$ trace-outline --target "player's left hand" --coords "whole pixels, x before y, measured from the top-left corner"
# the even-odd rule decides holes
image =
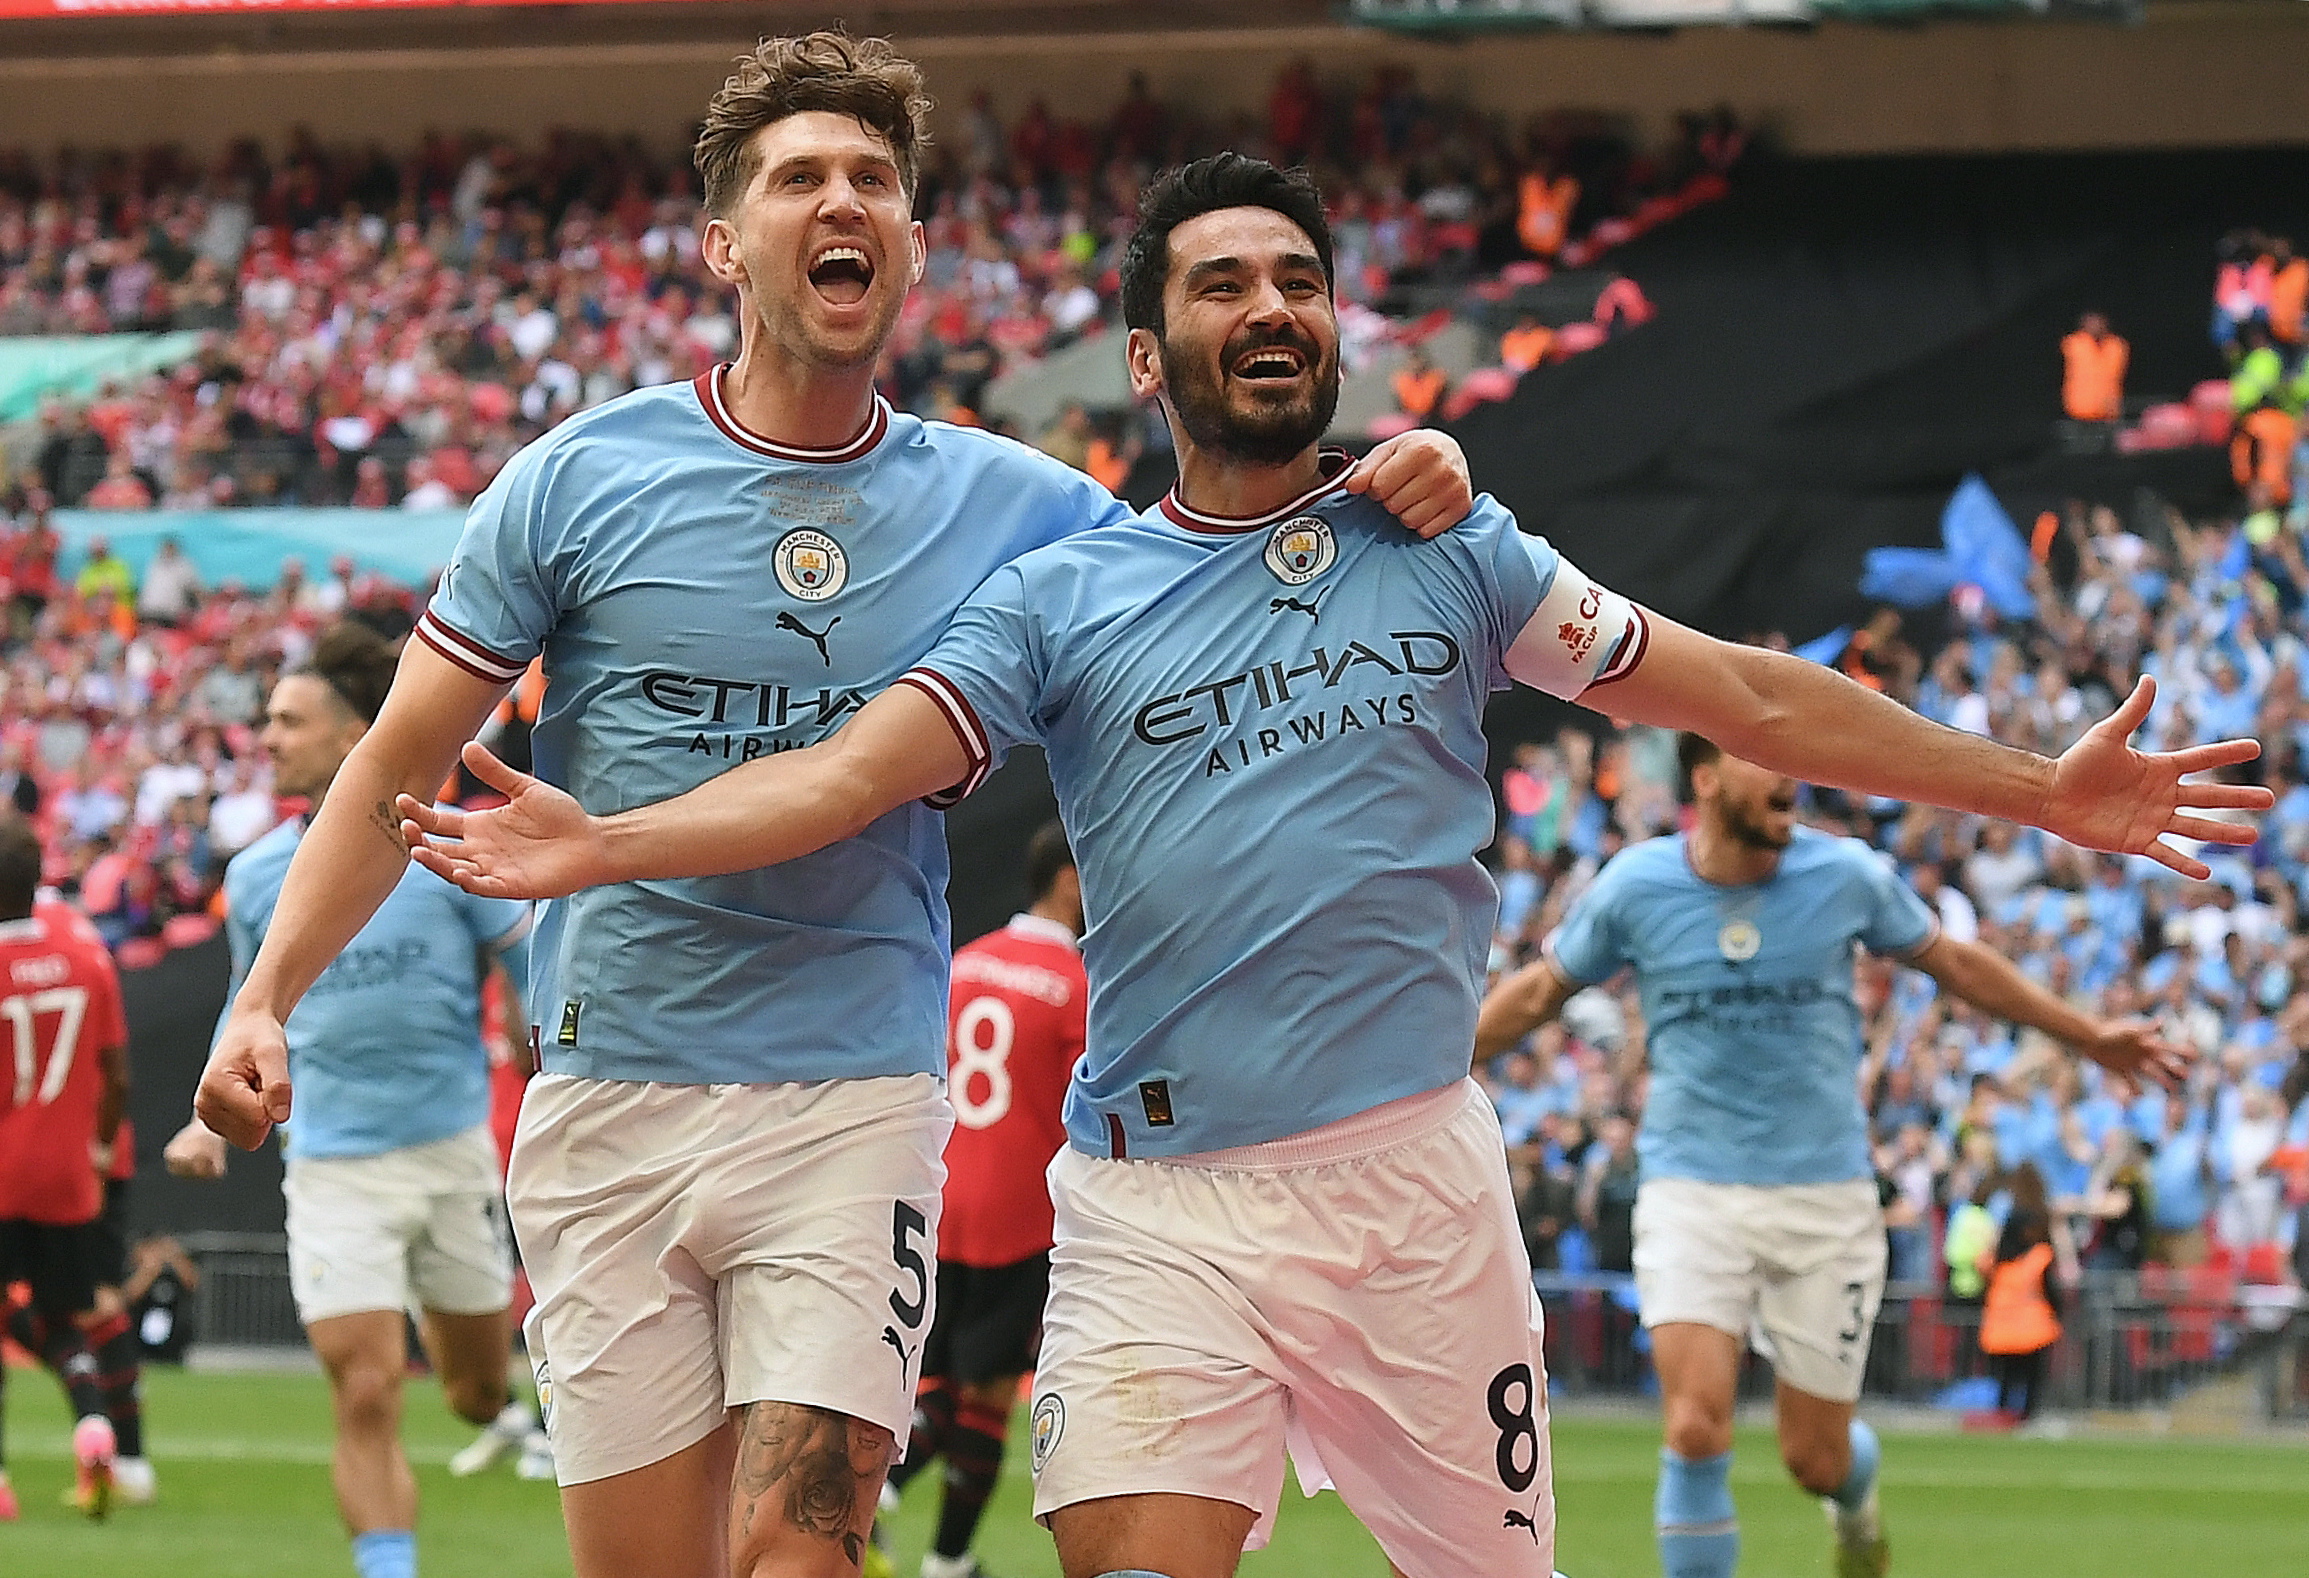
[[[2039,825],[2075,845],[2107,852],[2146,856],[2187,877],[2203,881],[2211,869],[2167,841],[2177,836],[2232,846],[2251,845],[2258,833],[2252,825],[2187,814],[2199,810],[2267,810],[2275,801],[2270,789],[2255,786],[2182,782],[2190,774],[2253,760],[2262,752],[2257,740],[2228,740],[2174,752],[2144,753],[2131,748],[2130,738],[2146,719],[2155,696],[2155,681],[2144,675],[2119,710],[2097,724],[2058,759]]]
[[[2093,1036],[2074,1050],[2117,1077],[2121,1095],[2128,1099],[2137,1094],[2141,1083],[2145,1081],[2172,1092],[2182,1088],[2197,1054],[2193,1048],[2164,1038],[2152,1022],[2145,1020],[2101,1020]]]
[[[402,793],[396,800],[403,835],[414,861],[479,897],[556,899],[607,880],[608,861],[596,823],[568,793],[511,767],[475,740],[463,747],[462,760],[478,780],[506,797],[506,803],[487,811],[467,812],[433,806]]]
[[[1463,450],[1447,433],[1424,428],[1400,434],[1376,447],[1351,469],[1340,485],[1351,493],[1368,494],[1417,535],[1431,540],[1465,518],[1474,500],[1471,476]]]

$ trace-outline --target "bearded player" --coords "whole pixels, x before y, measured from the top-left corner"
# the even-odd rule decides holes
[[[946,1462],[941,1513],[920,1578],[981,1578],[969,1546],[1000,1474],[1011,1415],[1032,1362],[1048,1285],[1054,1218],[1045,1173],[1065,1141],[1062,1106],[1069,1077],[1084,1048],[1088,987],[1078,942],[1084,923],[1079,876],[1061,824],[1052,820],[1034,835],[1026,851],[1030,907],[1001,928],[955,952],[950,993],[948,1088],[957,1123],[944,1155],[948,1171],[939,1241],[937,1315],[923,1351],[923,1379],[906,1460],[892,1471],[884,1509],[895,1505],[894,1494],[941,1456]]]
[[[61,1376],[78,1419],[72,1435],[79,1504],[94,1518],[109,1511],[117,1441],[101,1379],[108,1371],[127,1375],[132,1390],[137,1366],[134,1334],[124,1313],[99,1301],[108,1241],[102,1221],[103,1186],[128,1095],[127,1028],[115,967],[99,941],[34,906],[42,868],[42,847],[30,826],[12,814],[0,819],[0,1005],[13,1055],[0,1060],[0,1288],[20,1279],[30,1284],[33,1309],[49,1334],[47,1357]],[[19,1510],[0,1458],[0,1521],[13,1520]]]
[[[1687,732],[1678,749],[1698,813],[1690,832],[1637,844],[1614,857],[1572,907],[1543,957],[1493,988],[1478,1019],[1477,1057],[1495,1055],[1556,1014],[1575,992],[1632,964],[1643,999],[1650,1078],[1639,1143],[1634,1265],[1643,1324],[1650,1330],[1666,1425],[1654,1520],[1667,1578],[1731,1578],[1740,1541],[1729,1481],[1734,1403],[1742,1347],[1753,1331],[1776,1368],[1779,1447],[1792,1477],[1828,1510],[1841,1578],[1880,1578],[1890,1567],[1877,1497],[1879,1438],[1855,1412],[1886,1274],[1886,1237],[1856,1078],[1863,1042],[1852,964],[1859,948],[1902,961],[1985,1013],[2039,1029],[2121,1076],[2176,1081],[2189,1055],[2142,1023],[2095,1020],[2071,1008],[1984,944],[1947,936],[1923,903],[1867,845],[1795,826],[1796,780],[1728,754]]]

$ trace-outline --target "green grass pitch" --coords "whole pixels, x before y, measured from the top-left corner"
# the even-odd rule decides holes
[[[2169,1574],[2208,1578],[2300,1578],[2309,1572],[2309,1447],[2164,1439],[2026,1440],[1892,1434],[1886,1439],[1884,1496],[1897,1573],[1922,1578],[2112,1578]],[[0,1575],[15,1578],[340,1578],[352,1571],[327,1484],[328,1425],[324,1390],[317,1376],[153,1373],[147,1382],[151,1445],[161,1478],[161,1501],[93,1525],[58,1504],[70,1476],[63,1400],[48,1377],[19,1370],[8,1374],[7,1455],[25,1517],[0,1529]],[[540,1578],[569,1572],[552,1489],[497,1472],[453,1482],[442,1465],[471,1434],[442,1407],[437,1390],[419,1381],[408,1392],[408,1433],[425,1500],[419,1534],[425,1578]],[[1561,1527],[1559,1561],[1570,1578],[1657,1578],[1649,1527],[1656,1434],[1642,1421],[1567,1419],[1553,1428]],[[1783,1481],[1767,1435],[1743,1433],[1736,1468],[1748,1578],[1827,1574],[1826,1530],[1817,1508]],[[1383,1578],[1386,1563],[1334,1496],[1307,1501],[1289,1489],[1273,1546],[1243,1562],[1245,1578]],[[1056,1578],[1049,1538],[1029,1522],[1023,1452],[1014,1452],[980,1540],[981,1557],[999,1578]],[[935,1511],[936,1475],[918,1481],[892,1529],[902,1578],[912,1578]]]

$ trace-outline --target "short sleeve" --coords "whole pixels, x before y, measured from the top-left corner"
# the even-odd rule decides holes
[[[501,954],[513,949],[527,937],[534,920],[534,907],[529,901],[483,897],[456,887],[454,900],[467,931],[477,945]]]
[[[1900,959],[1915,954],[1931,941],[1939,927],[1934,913],[1886,861],[1862,844],[1852,840],[1844,849],[1857,875],[1866,911],[1856,935],[1871,953]]]
[[[91,951],[91,972],[96,984],[96,1022],[89,1027],[95,1034],[95,1045],[101,1048],[124,1046],[129,1042],[130,1034],[118,972],[108,952],[100,948]]]
[[[957,803],[977,788],[1014,745],[1042,740],[1041,704],[1046,674],[1039,625],[1032,613],[1024,573],[1014,563],[997,570],[961,608],[930,654],[897,681],[923,691],[935,703],[967,753],[971,765],[963,781],[927,802],[940,810]]]
[[[507,684],[519,678],[542,647],[555,619],[556,603],[542,560],[538,526],[546,468],[539,445],[515,457],[474,503],[452,559],[415,631],[418,637],[451,663],[491,683]]]
[[[1616,913],[1619,883],[1612,880],[1612,870],[1608,865],[1593,884],[1574,902],[1554,936],[1548,942],[1546,952],[1567,978],[1577,984],[1590,985],[1604,981],[1628,962]]]

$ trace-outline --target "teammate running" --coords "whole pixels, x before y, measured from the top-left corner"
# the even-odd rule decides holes
[[[496,960],[528,935],[528,905],[472,897],[422,871],[410,870],[306,997],[287,1026],[290,1065],[303,1097],[287,1135],[285,1183],[292,1297],[329,1382],[336,1431],[331,1477],[360,1578],[415,1578],[417,1489],[400,1440],[401,1390],[407,1368],[406,1311],[421,1311],[423,1341],[454,1413],[481,1424],[506,1409],[511,1268],[499,1201],[495,1147],[488,1130],[487,1059],[480,1040],[480,985]],[[280,792],[329,805],[345,759],[369,728],[393,676],[394,656],[371,630],[347,623],[323,634],[308,665],[275,685],[261,738]],[[306,831],[302,817],[279,826],[232,859],[224,878],[235,973],[242,976],[270,930],[285,922],[278,903],[283,874]],[[165,1150],[170,1170],[196,1178],[222,1175],[226,1144],[194,1118]]]
[[[1990,947],[1943,934],[1930,910],[1866,844],[1795,826],[1796,781],[1685,733],[1678,750],[1698,813],[1690,832],[1641,843],[1616,855],[1574,905],[1542,958],[1500,982],[1483,1002],[1476,1057],[1496,1055],[1554,1016],[1577,991],[1632,965],[1642,995],[1651,1080],[1640,1132],[1634,1263],[1643,1323],[1651,1331],[1666,1427],[1655,1519],[1668,1578],[1730,1578],[1740,1542],[1728,1478],[1740,1350],[1752,1330],[1775,1367],[1780,1451],[1791,1476],[1828,1507],[1842,1578],[1880,1578],[1890,1567],[1876,1496],[1880,1443],[1855,1410],[1886,1273],[1886,1239],[1857,1081],[1863,1030],[1852,977],[1856,948],[1901,960],[1984,1012],[2041,1030],[2124,1078],[2179,1079],[2189,1055],[2142,1023],[2091,1019],[2036,984]]]
[[[0,816],[0,1005],[13,1055],[0,1060],[0,1289],[21,1279],[30,1285],[33,1309],[47,1336],[42,1351],[62,1379],[74,1412],[75,1501],[93,1518],[107,1515],[118,1443],[101,1378],[107,1371],[126,1373],[132,1390],[137,1364],[134,1333],[120,1308],[101,1306],[97,1290],[106,1270],[103,1189],[129,1090],[128,1033],[116,972],[108,953],[92,933],[35,904],[44,859],[37,834],[20,817]],[[0,1457],[0,1522],[13,1521],[20,1511]]]
[[[948,1089],[957,1123],[944,1155],[948,1171],[939,1234],[937,1314],[922,1355],[922,1378],[906,1459],[892,1471],[884,1509],[895,1506],[894,1493],[941,1456],[947,1461],[941,1514],[921,1578],[982,1578],[969,1547],[1001,1470],[1011,1415],[1034,1355],[1048,1284],[1053,1217],[1045,1174],[1066,1139],[1061,1110],[1069,1078],[1084,1048],[1088,987],[1077,941],[1085,924],[1079,877],[1061,824],[1053,820],[1034,835],[1027,848],[1029,910],[954,954],[950,997]]]
[[[2180,813],[2178,805],[2266,806],[2266,791],[2180,784],[2182,773],[2252,756],[2250,741],[2152,757],[2125,748],[2147,690],[2056,764],[1945,729],[1802,660],[1707,640],[1594,585],[1488,500],[1438,545],[1420,547],[1373,506],[1337,491],[1338,457],[1317,450],[1338,392],[1338,342],[1323,205],[1305,177],[1225,154],[1165,176],[1146,193],[1122,274],[1133,389],[1162,401],[1180,455],[1180,486],[1155,512],[1025,556],[980,587],[926,659],[823,744],[737,769],[675,801],[603,817],[471,746],[464,758],[509,804],[466,816],[403,798],[404,829],[425,864],[483,891],[549,894],[800,858],[920,795],[976,782],[1011,745],[1042,743],[1082,868],[1093,991],[1087,1048],[1066,1102],[1069,1146],[1051,1166],[1057,1239],[1033,1413],[1037,1498],[1068,1574],[1224,1578],[1273,1520],[1288,1441],[1308,1486],[1331,1482],[1411,1578],[1545,1578],[1554,1546],[1539,1321],[1495,1117],[1467,1069],[1497,894],[1474,856],[1493,831],[1480,719],[1491,686],[1509,675],[1569,699],[1606,684],[1615,715],[1712,729],[1789,768],[1870,791],[2029,816],[2086,845],[2144,850],[2201,875],[2161,834],[2248,841],[2252,832]]]
[[[917,70],[880,43],[821,33],[760,43],[711,101],[695,150],[705,194],[704,260],[738,296],[739,359],[687,383],[640,390],[573,417],[517,455],[480,499],[382,712],[308,834],[201,1086],[201,1115],[245,1147],[290,1113],[280,1021],[405,869],[394,795],[431,794],[504,690],[542,652],[548,681],[532,744],[540,774],[602,812],[681,793],[742,762],[819,742],[919,659],[974,586],[1018,554],[1129,513],[1091,479],[1010,440],[896,413],[874,394],[874,369],[926,254],[911,208],[927,107]],[[726,1569],[807,1578],[859,1570],[883,1478],[907,1425],[934,1300],[934,1235],[950,1109],[941,1090],[948,940],[943,819],[912,796],[806,860],[702,881],[613,885],[553,906],[541,920],[532,992],[546,1070],[528,1089],[509,1182],[514,1218],[538,1304],[529,1324],[578,1578],[685,1578]],[[1352,479],[1417,528],[1443,530],[1470,501],[1457,448],[1432,436],[1382,447]]]

